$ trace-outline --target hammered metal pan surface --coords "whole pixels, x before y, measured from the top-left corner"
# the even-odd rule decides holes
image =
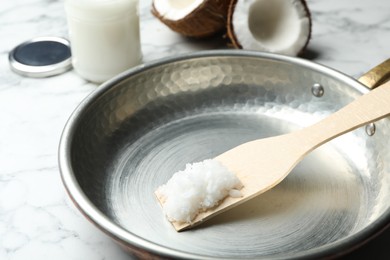
[[[84,214],[100,228],[136,254],[189,258],[275,258],[318,257],[342,254],[369,238],[389,222],[390,155],[387,143],[390,127],[388,118],[377,122],[374,135],[369,136],[363,127],[340,137],[314,151],[298,165],[286,179],[272,190],[189,231],[177,233],[164,217],[153,193],[155,189],[188,163],[204,160],[246,141],[289,132],[311,124],[340,108],[368,90],[353,79],[335,71],[306,61],[281,56],[238,51],[222,51],[194,54],[156,62],[130,71],[103,85],[82,102],[70,119],[64,131],[60,148],[60,163],[63,179],[69,194]]]

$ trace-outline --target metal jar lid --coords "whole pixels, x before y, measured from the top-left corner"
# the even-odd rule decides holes
[[[9,54],[9,60],[11,68],[13,71],[23,76],[39,78],[57,75],[67,71],[72,68],[70,45],[69,41],[63,38],[55,37],[38,37],[23,43],[15,47]]]

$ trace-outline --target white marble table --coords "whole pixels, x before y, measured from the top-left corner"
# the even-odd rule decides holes
[[[127,255],[109,239],[82,217],[68,199],[61,182],[57,162],[57,149],[62,128],[70,114],[80,101],[98,86],[83,80],[73,71],[54,77],[43,79],[35,79],[22,77],[10,71],[8,63],[8,53],[14,46],[33,37],[46,35],[67,37],[67,28],[62,0],[0,0],[0,174],[0,259],[54,259],[58,260],[67,259],[130,259]],[[326,65],[356,77],[380,62],[390,57],[390,0],[309,0],[309,6],[312,12],[313,22],[313,35],[306,58]],[[143,0],[140,6],[142,43],[144,62],[176,54],[215,48],[224,48],[221,41],[193,41],[181,37],[164,26],[150,14],[150,0]],[[371,251],[379,259],[380,253],[389,252],[388,247],[380,246],[379,240],[375,240],[357,253],[364,255]],[[390,239],[388,231],[380,239]]]

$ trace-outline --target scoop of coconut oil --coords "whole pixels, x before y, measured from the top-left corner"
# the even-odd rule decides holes
[[[198,213],[216,206],[227,196],[238,197],[242,196],[240,190],[242,185],[239,179],[223,165],[215,160],[209,159],[201,162],[191,164],[187,164],[184,170],[175,173],[167,183],[159,187],[156,192],[162,202],[163,210],[168,220],[172,222],[191,223]]]

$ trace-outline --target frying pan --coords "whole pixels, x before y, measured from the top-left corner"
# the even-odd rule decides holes
[[[281,184],[260,196],[212,219],[192,230],[177,233],[165,218],[153,194],[156,188],[167,181],[173,173],[184,168],[185,164],[211,158],[243,142],[290,132],[312,124],[349,103],[359,96],[369,91],[368,87],[356,80],[337,71],[306,60],[278,55],[237,50],[199,52],[156,61],[125,72],[100,86],[77,107],[65,126],[59,148],[59,162],[62,178],[69,195],[81,212],[100,229],[131,253],[142,258],[240,259],[247,258],[285,259],[304,258],[335,257],[351,252],[390,225],[390,152],[388,144],[390,133],[389,117],[339,137],[317,149],[304,159]],[[388,61],[362,77],[361,81],[373,87],[383,79],[389,65]]]

